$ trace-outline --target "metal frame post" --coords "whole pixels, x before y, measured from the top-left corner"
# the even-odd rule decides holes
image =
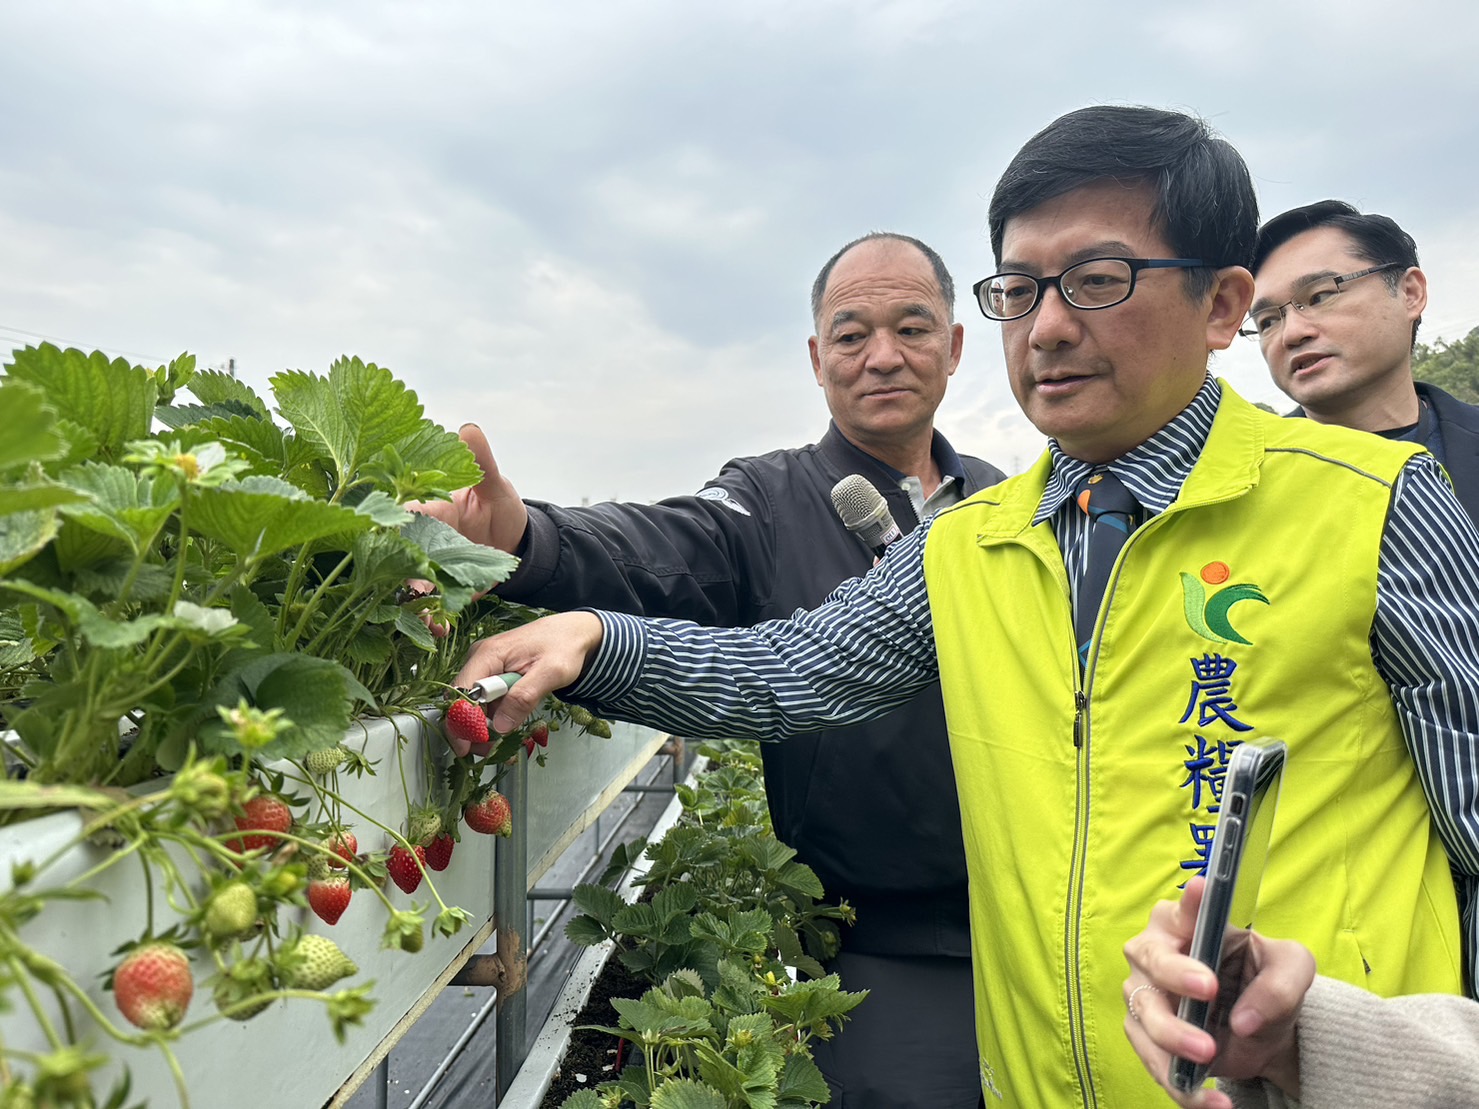
[[[499,968],[496,1007],[496,1090],[500,1101],[514,1081],[525,1058],[527,1034],[527,937],[525,931],[528,878],[527,760],[519,758],[501,783],[513,814],[513,834],[496,842],[494,856],[494,902],[497,940],[496,957]]]

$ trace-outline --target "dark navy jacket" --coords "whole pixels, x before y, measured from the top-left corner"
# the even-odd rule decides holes
[[[554,609],[586,606],[649,616],[681,618],[712,626],[747,626],[817,606],[840,582],[868,571],[874,556],[839,522],[829,492],[844,475],[863,474],[884,494],[894,519],[905,533],[919,524],[897,474],[848,442],[833,425],[818,444],[730,461],[700,493],[651,504],[607,503],[572,509],[529,501],[530,521],[517,572],[496,591],[507,599]],[[775,834],[816,871],[830,898],[846,898],[859,909],[859,923],[844,940],[848,951],[969,956],[964,849],[940,692],[937,684],[881,719],[817,735],[800,735],[761,745]],[[942,472],[963,474],[966,496],[998,482],[1005,475],[980,459],[958,456],[937,431],[933,452]]]
[[[1427,383],[1416,382],[1417,393],[1428,402],[1437,419],[1443,446],[1441,459],[1450,477],[1458,499],[1472,520],[1479,526],[1479,408],[1460,401],[1444,391]]]

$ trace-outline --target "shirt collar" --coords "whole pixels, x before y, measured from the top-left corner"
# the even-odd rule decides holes
[[[966,476],[964,465],[957,452],[938,429],[933,429],[932,434],[931,454],[943,477],[951,477],[963,484]],[[838,428],[834,420],[830,422],[828,438],[839,453],[866,459],[891,477],[896,484],[909,476],[895,469],[848,441]]]
[[[1163,512],[1174,502],[1203,449],[1221,398],[1221,387],[1209,373],[1192,402],[1150,438],[1107,465],[1097,465],[1073,458],[1064,453],[1056,439],[1049,439],[1048,448],[1052,461],[1052,469],[1032,524],[1037,525],[1048,519],[1068,500],[1079,481],[1096,469],[1108,469],[1120,479],[1142,505],[1154,514]]]

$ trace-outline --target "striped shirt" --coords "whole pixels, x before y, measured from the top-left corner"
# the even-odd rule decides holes
[[[922,561],[930,520],[895,545],[866,577],[845,582],[817,609],[748,629],[708,629],[684,622],[601,613],[605,640],[570,696],[599,703],[605,712],[694,736],[772,737],[862,721],[893,708],[939,676]],[[1372,661],[1386,683],[1455,876],[1463,918],[1466,981],[1472,995],[1479,936],[1474,894],[1479,890],[1479,584],[1479,533],[1456,499],[1440,466],[1431,455],[1420,454],[1409,460],[1397,480],[1379,551],[1376,611],[1370,636]],[[1222,392],[1210,375],[1191,404],[1155,435],[1108,466],[1150,514],[1162,512],[1177,498],[1207,439]],[[1050,445],[1053,468],[1033,522],[1051,521],[1072,582],[1078,580],[1087,548],[1087,519],[1070,498],[1076,483],[1094,467]]]

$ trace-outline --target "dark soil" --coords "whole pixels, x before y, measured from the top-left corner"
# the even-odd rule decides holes
[[[618,1075],[617,1060],[622,1041],[605,1033],[579,1030],[582,1025],[601,1025],[613,1027],[619,1023],[618,1015],[609,1003],[611,998],[639,998],[652,986],[648,981],[632,975],[614,953],[592,986],[587,1003],[574,1019],[570,1042],[560,1067],[541,1105],[541,1109],[557,1109],[573,1093],[614,1079]],[[622,1056],[623,1066],[629,1060]]]

